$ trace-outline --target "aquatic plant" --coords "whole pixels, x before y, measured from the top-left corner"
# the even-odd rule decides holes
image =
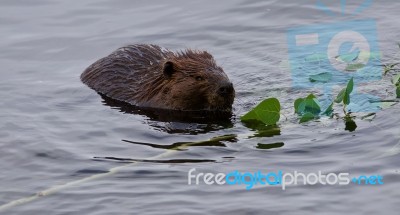
[[[354,84],[353,78],[351,78],[346,87],[341,90],[334,101],[328,107],[323,113],[321,110],[321,105],[316,96],[311,94],[304,98],[299,98],[295,100],[294,105],[295,113],[300,116],[300,123],[306,122],[311,120],[316,119],[321,115],[332,116],[333,112],[333,108],[334,102],[339,103],[343,103],[343,110],[346,116],[350,114],[346,111],[346,107],[350,102],[350,94],[352,93]],[[264,100],[259,104],[243,116],[240,118],[244,122],[254,120],[263,122],[267,125],[275,125],[279,121],[280,117],[280,111],[281,109],[279,100],[276,98],[269,98]]]
[[[242,122],[243,121],[250,121],[254,120],[256,121],[260,121],[266,124],[267,125],[274,125],[279,121],[280,117],[280,111],[281,109],[279,100],[275,98],[268,98],[263,101],[250,111],[248,113],[241,117]]]
[[[304,98],[297,98],[294,103],[294,113],[299,116],[299,123],[302,123],[317,119],[323,116],[327,116],[331,117],[336,116],[340,118],[338,113],[334,113],[334,103],[341,104],[343,108],[344,117],[340,117],[344,120],[346,126],[346,130],[354,131],[357,126],[354,121],[355,116],[351,116],[351,112],[348,112],[347,107],[350,103],[354,85],[354,81],[352,77],[348,82],[345,88],[340,91],[332,103],[323,112],[321,106],[321,105],[315,95],[311,94]],[[267,125],[276,125],[280,118],[280,104],[278,98],[269,98],[264,100],[250,111],[240,118],[243,123],[247,126],[249,121],[258,121],[266,124]],[[382,64],[383,68],[383,74],[387,75],[390,73],[394,73],[392,80],[392,82],[395,87],[396,98],[400,98],[400,63],[390,63]],[[328,83],[332,78],[332,74],[328,72],[324,72],[309,76],[310,82],[315,82]],[[355,71],[363,67],[365,65],[357,64],[349,64],[346,68],[347,71]],[[355,56],[339,56],[342,61],[350,62]],[[382,100],[383,104],[385,102],[391,105],[398,102],[398,100]],[[367,119],[376,114],[374,113],[370,113],[365,116],[361,117],[361,119]],[[319,59],[321,56],[314,55],[312,59]],[[397,43],[398,47],[400,48],[400,43]]]

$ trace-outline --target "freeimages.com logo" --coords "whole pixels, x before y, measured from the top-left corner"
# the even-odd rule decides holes
[[[355,85],[382,79],[382,68],[379,67],[380,62],[380,53],[377,38],[376,21],[372,19],[364,19],[362,20],[352,20],[306,26],[295,27],[288,30],[287,35],[290,66],[292,75],[293,87],[298,88],[318,88],[322,90],[325,96],[323,103],[326,105],[333,101],[332,95],[333,87],[345,84],[353,76]],[[357,92],[355,87],[355,93],[352,97],[352,103],[347,107],[353,112],[372,112],[380,110],[379,97],[373,95]],[[334,17],[339,16],[329,10],[327,6],[321,1],[317,1],[317,8],[324,12],[328,17]],[[368,8],[372,4],[372,0],[366,0],[352,13],[353,17]],[[343,15],[346,8],[346,0],[341,0],[339,3]],[[320,80],[311,80],[310,76],[317,76],[324,77]]]

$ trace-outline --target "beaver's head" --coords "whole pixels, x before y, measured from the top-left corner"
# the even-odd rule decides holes
[[[221,67],[217,66],[215,61],[209,53],[197,51],[187,50],[188,51],[174,54],[163,62],[162,68],[164,80],[164,84],[162,91],[166,104],[173,109],[180,110],[199,110],[222,111],[231,111],[235,95],[235,91],[231,82]]]

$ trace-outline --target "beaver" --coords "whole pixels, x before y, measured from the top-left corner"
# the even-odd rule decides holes
[[[138,44],[122,47],[113,52],[109,55],[97,61],[87,68],[81,75],[81,81],[99,93],[116,100],[128,103],[137,107],[162,109],[184,111],[196,111],[200,110],[213,111],[231,112],[235,95],[235,91],[231,82],[221,67],[218,66],[212,55],[205,51],[187,49],[183,51],[173,52],[157,45]]]

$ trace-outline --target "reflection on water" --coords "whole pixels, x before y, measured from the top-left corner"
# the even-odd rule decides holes
[[[266,144],[258,143],[256,147],[258,149],[268,149],[279,148],[284,146],[284,143],[282,142],[278,142],[276,143],[270,143]]]
[[[128,163],[135,162],[140,162],[159,163],[165,163],[169,164],[178,163],[196,163],[213,162],[217,162],[216,160],[198,159],[170,159],[166,160],[142,159],[124,158],[110,157],[94,157],[94,159],[98,159],[111,160]]]
[[[222,112],[200,111],[178,111],[149,108],[141,108],[108,97],[104,95],[100,94],[103,100],[103,104],[126,114],[138,114],[149,117],[148,121],[149,125],[169,133],[187,133],[192,134],[207,133],[209,132],[233,127],[232,119],[233,117],[232,113]]]
[[[357,126],[356,122],[355,122],[351,116],[347,116],[344,118],[345,126],[345,130],[349,131],[350,132],[354,132],[356,130]]]
[[[192,142],[178,142],[171,144],[167,145],[163,144],[158,144],[148,143],[138,142],[126,140],[121,140],[128,143],[130,143],[140,145],[150,146],[150,147],[162,149],[177,150],[187,150],[188,147],[199,146],[209,146],[226,147],[226,145],[222,142],[224,141],[233,142],[237,142],[237,138],[236,135],[223,135],[225,136],[215,137],[209,140],[204,141]]]
[[[254,120],[248,121],[243,122],[243,125],[252,130],[256,132],[252,135],[248,137],[250,138],[263,137],[271,137],[282,134],[281,133],[281,131],[278,125],[271,125],[273,126],[266,125],[263,123],[259,121]]]

